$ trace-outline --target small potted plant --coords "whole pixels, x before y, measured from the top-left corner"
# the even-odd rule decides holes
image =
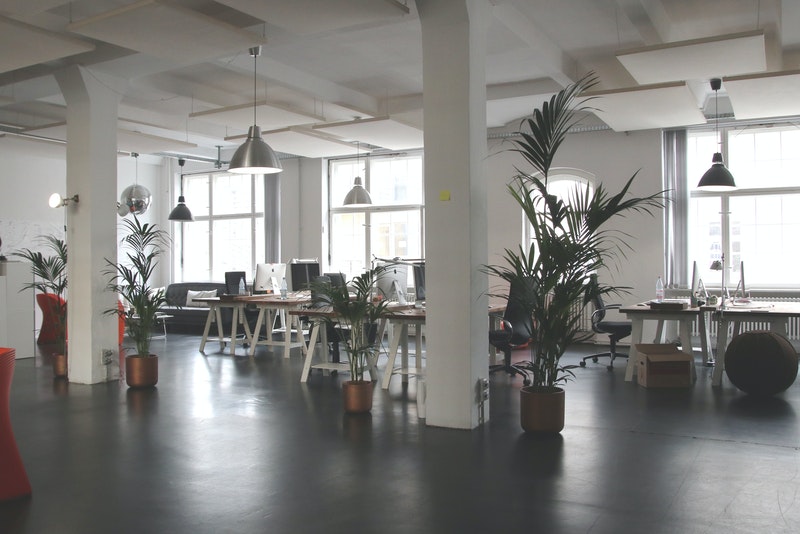
[[[325,317],[325,321],[332,325],[341,332],[340,339],[344,344],[348,359],[351,379],[343,383],[343,394],[345,411],[349,413],[361,413],[368,412],[372,409],[373,382],[364,380],[364,371],[376,360],[380,342],[376,337],[378,322],[385,312],[388,302],[384,299],[377,296],[377,282],[384,272],[386,267],[378,266],[352,279],[348,285],[335,285],[325,282],[312,282],[311,289],[320,304],[330,306],[332,314]]]
[[[11,254],[29,261],[35,281],[24,284],[23,289],[35,289],[46,297],[37,300],[45,312],[49,312],[53,319],[54,339],[55,351],[53,355],[53,368],[55,377],[66,377],[68,368],[66,343],[67,335],[67,310],[66,295],[68,283],[67,272],[67,247],[64,240],[51,235],[41,237],[46,248],[51,250],[52,254],[46,256],[41,252],[25,248]]]
[[[522,121],[523,130],[512,151],[521,155],[533,168],[533,173],[519,172],[508,186],[509,193],[521,208],[533,231],[533,239],[529,248],[505,249],[505,265],[487,266],[484,271],[524,290],[517,295],[497,294],[492,296],[511,298],[531,315],[534,324],[530,360],[519,365],[527,374],[520,398],[522,428],[529,432],[558,433],[564,426],[564,391],[560,386],[573,376],[573,365],[562,365],[561,358],[570,344],[587,339],[591,334],[582,333],[580,320],[584,309],[596,295],[615,292],[621,289],[596,283],[593,275],[629,246],[626,242],[627,235],[606,229],[606,224],[612,219],[630,212],[652,213],[663,206],[663,192],[643,197],[631,197],[629,192],[635,173],[618,193],[611,195],[601,183],[592,191],[575,191],[567,201],[548,192],[548,175],[557,150],[576,121],[576,114],[588,109],[582,94],[598,82],[591,73],[556,94],[530,117]]]
[[[159,258],[169,241],[169,235],[154,224],[142,223],[135,215],[130,219],[122,219],[126,234],[121,241],[121,249],[125,251],[127,262],[120,263],[106,259],[107,267],[105,273],[109,278],[107,289],[116,293],[127,303],[127,307],[110,309],[105,312],[123,317],[128,335],[133,339],[136,347],[136,354],[126,355],[125,362],[126,383],[131,387],[154,387],[158,380],[158,356],[150,353],[150,346],[152,331],[158,311],[166,303],[165,290],[152,288],[151,280]]]

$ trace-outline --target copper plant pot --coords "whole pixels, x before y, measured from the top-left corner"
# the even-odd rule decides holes
[[[126,382],[129,387],[138,388],[154,387],[158,381],[158,357],[154,355],[146,356],[136,355],[126,356],[125,365]]]
[[[54,353],[52,356],[52,364],[54,376],[56,378],[67,378],[68,374],[68,362],[66,354]]]
[[[371,411],[373,395],[373,383],[370,381],[365,381],[347,381],[342,384],[344,406],[346,413],[366,413]]]
[[[549,388],[533,386],[525,386],[520,391],[520,420],[522,428],[525,432],[545,434],[555,434],[560,432],[564,426],[565,402],[565,391],[561,388]]]

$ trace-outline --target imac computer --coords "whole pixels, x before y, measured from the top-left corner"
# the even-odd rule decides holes
[[[735,290],[733,295],[734,299],[739,298],[745,300],[749,298],[748,291],[746,288],[745,281],[744,263],[742,260],[740,263],[740,279]]]
[[[261,264],[257,264],[254,280],[253,290],[254,294],[260,294],[269,293],[278,294],[280,291],[280,286],[282,279],[286,277],[286,264],[282,263],[265,263]]]
[[[399,263],[380,263],[377,265],[385,267],[385,269],[378,278],[377,283],[378,291],[388,300],[394,300],[398,301],[402,304],[406,303],[406,298],[408,282],[408,265]]]
[[[291,278],[291,291],[301,291],[309,289],[309,283],[320,276],[320,265],[318,261],[293,261],[289,266]]]

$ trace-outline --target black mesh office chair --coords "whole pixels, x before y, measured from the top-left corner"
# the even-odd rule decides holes
[[[490,366],[490,373],[503,370],[513,376],[519,374],[523,376],[526,385],[528,381],[527,374],[511,362],[511,351],[525,346],[532,340],[534,328],[531,315],[526,310],[519,295],[523,289],[513,282],[509,289],[509,294],[500,329],[489,331],[489,343],[504,354],[504,362],[500,364]]]
[[[584,357],[580,363],[581,368],[586,366],[586,360],[590,359],[597,364],[599,357],[610,357],[610,362],[607,368],[609,371],[613,370],[613,366],[614,360],[618,357],[628,358],[628,354],[618,354],[616,350],[616,345],[618,341],[630,335],[632,330],[632,323],[629,321],[605,321],[606,311],[614,309],[621,308],[621,304],[616,304],[606,305],[599,294],[593,301],[595,309],[591,317],[592,330],[597,333],[607,334],[609,337],[610,348],[608,352],[598,353]]]
[[[340,353],[339,344],[350,332],[330,323],[326,323],[326,332],[327,340],[331,353],[331,360],[336,363],[340,362]],[[325,273],[325,275],[315,277],[312,281],[316,284],[323,283],[338,287],[346,285],[346,281],[344,275],[340,273]],[[312,284],[311,287],[311,307],[323,307],[329,304],[320,299]]]
[[[225,284],[226,286],[225,295],[235,295],[239,294],[239,288],[240,280],[244,281],[245,289],[247,293],[246,274],[244,271],[230,271],[225,273]],[[258,315],[258,310],[250,307],[243,307],[244,318],[247,322],[251,332],[254,330]],[[236,338],[244,338],[245,334],[241,334]]]

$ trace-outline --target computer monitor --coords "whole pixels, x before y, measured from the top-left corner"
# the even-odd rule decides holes
[[[289,267],[291,278],[291,291],[301,291],[309,289],[309,283],[320,275],[320,265],[318,261],[310,262],[312,261],[290,262]]]
[[[331,284],[335,287],[346,286],[346,276],[342,273],[324,273],[323,276],[328,277]]]
[[[397,263],[380,263],[377,265],[386,267],[377,280],[377,288],[386,300],[395,300],[404,303],[406,300],[408,281],[408,265]]]
[[[425,293],[425,262],[415,263],[412,266],[413,270],[414,282],[416,297],[416,301],[425,301],[426,298]]]
[[[246,287],[246,273],[243,271],[231,271],[225,273],[226,295],[235,295],[239,294],[240,280],[244,282],[245,289]]]
[[[281,280],[286,277],[286,264],[282,263],[264,263],[257,264],[253,287],[254,294],[274,293],[275,294],[279,293],[280,289]]]
[[[744,266],[744,262],[742,260],[740,263],[740,280],[737,285],[736,289],[734,292],[734,298],[739,297],[744,298],[748,298],[745,282]]]

